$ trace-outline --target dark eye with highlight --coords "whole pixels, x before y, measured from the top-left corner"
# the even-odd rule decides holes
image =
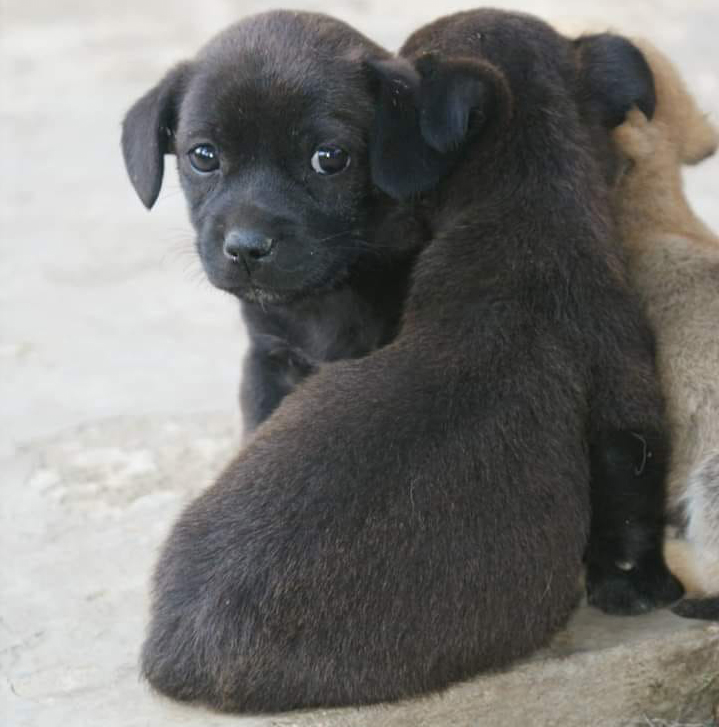
[[[191,149],[188,153],[191,166],[199,173],[209,173],[219,168],[219,155],[215,147],[209,144],[199,144]]]
[[[311,159],[311,166],[316,173],[323,175],[331,175],[336,174],[344,170],[350,164],[350,156],[347,151],[339,147],[331,145],[324,145],[317,148]]]

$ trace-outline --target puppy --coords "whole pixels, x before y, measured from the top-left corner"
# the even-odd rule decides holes
[[[142,200],[151,207],[161,186],[164,154],[174,152],[198,237],[197,247],[212,282],[242,298],[251,341],[242,382],[242,404],[246,430],[251,431],[298,385],[323,362],[362,356],[392,340],[397,332],[412,264],[428,235],[421,200],[408,205],[392,200],[370,184],[362,159],[371,115],[367,113],[367,78],[361,69],[362,59],[388,57],[384,51],[346,27],[322,16],[277,13],[264,14],[227,31],[200,53],[196,61],[180,64],[132,107],[123,124],[123,149],[129,174]],[[589,583],[590,602],[611,613],[640,613],[666,602],[661,570],[627,558],[637,534],[622,526],[617,543],[615,519],[625,517],[624,501],[639,481],[635,474],[648,459],[647,441],[655,450],[663,445],[653,434],[618,431],[596,433],[591,442],[595,521]],[[270,86],[271,94],[264,93],[263,77],[285,74],[285,85],[304,100],[285,96],[285,86]],[[316,37],[311,54],[296,51],[297,38]],[[264,231],[267,254],[258,255],[251,245],[263,243],[258,231]],[[616,578],[617,562],[632,570],[631,578]],[[608,142],[603,129],[593,138],[599,149]],[[272,62],[258,63],[258,47]],[[450,164],[451,155],[435,158],[434,163]],[[335,49],[344,49],[335,63]]]
[[[365,93],[353,92],[353,109],[376,107],[375,123],[363,153],[352,152],[355,171],[396,197],[427,190],[433,238],[417,260],[398,335],[393,342],[359,359],[328,363],[290,394],[214,484],[184,511],[164,546],[155,574],[151,620],[142,658],[143,673],[155,688],[178,699],[199,700],[226,711],[270,711],[393,700],[441,688],[484,669],[500,667],[544,644],[565,622],[577,602],[577,585],[590,528],[589,447],[603,439],[613,453],[615,432],[636,426],[662,440],[661,403],[654,384],[649,335],[635,309],[612,239],[606,183],[580,110],[589,97],[601,123],[620,114],[611,104],[627,107],[649,96],[640,54],[622,39],[599,37],[575,45],[531,17],[489,10],[449,17],[415,34],[404,48],[407,59],[365,58]],[[227,85],[209,85],[218,104],[262,92],[282,108],[302,103],[304,87],[287,79],[322,52],[314,16],[282,14],[271,23],[251,17],[217,40],[236,69]],[[661,511],[641,509],[635,561],[644,557],[644,531],[661,525]],[[629,74],[609,86],[600,70],[614,63],[629,67]],[[239,69],[258,58],[269,64],[261,78]],[[631,572],[615,568],[603,584],[631,583]],[[662,448],[643,472],[653,488]],[[344,26],[337,26],[347,46],[364,44]],[[190,129],[180,114],[178,145]],[[191,97],[202,88],[190,82],[184,92]],[[606,455],[607,472],[618,463]],[[611,544],[620,534],[606,531]]]
[[[388,53],[342,24],[319,15],[267,13],[230,29],[201,51],[194,61],[178,65],[130,109],[123,123],[122,147],[128,173],[146,207],[154,205],[162,183],[164,154],[175,153],[201,260],[212,283],[240,298],[250,341],[242,378],[241,401],[245,432],[252,432],[293,388],[321,362],[358,357],[387,343],[397,332],[412,263],[421,239],[418,221],[371,185],[366,165],[362,164],[371,109],[360,64],[366,56],[383,57]],[[265,90],[256,79],[273,74],[282,79]],[[312,37],[312,52],[304,52],[297,39]]]
[[[670,61],[645,41],[638,41],[655,77],[657,100],[654,118],[650,121],[638,108],[631,112],[627,121],[614,132],[614,139],[630,164],[616,191],[620,223],[632,275],[657,334],[660,374],[668,400],[668,412],[674,444],[669,479],[670,504],[686,519],[686,541],[670,542],[667,549],[670,562],[690,590],[700,594],[719,594],[719,240],[693,212],[682,190],[681,164],[695,164],[716,151],[719,135],[699,108]],[[675,609],[681,614],[719,618],[719,597],[700,601],[686,600]]]
[[[608,250],[604,265],[608,266],[622,295],[610,306],[603,290],[585,301],[596,307],[596,318],[606,317],[606,329],[596,328],[591,334],[600,347],[591,369],[590,413],[588,418],[592,491],[592,525],[587,557],[587,588],[590,603],[610,613],[640,613],[679,598],[684,590],[667,569],[662,552],[662,534],[664,519],[664,485],[668,448],[663,416],[663,402],[656,382],[654,342],[651,331],[626,280],[622,252],[615,242]],[[582,37],[571,45],[577,68],[576,86],[579,114],[606,179],[614,180],[619,164],[606,131],[621,123],[634,103],[651,117],[655,101],[652,73],[640,51],[625,39],[609,34]],[[444,154],[442,163],[456,155],[461,135],[457,129],[444,145],[427,136],[428,122],[434,112],[431,96],[417,108],[427,149],[418,156],[404,128],[387,145],[373,147],[377,184],[398,198],[421,191],[428,158],[437,160],[437,151]],[[510,32],[493,32],[488,41],[480,29],[474,50],[482,54],[488,45],[498,54],[505,53],[505,61],[514,65],[513,54],[506,49],[514,42]],[[427,36],[409,40],[402,52],[422,64],[421,54],[432,50],[433,37],[430,25]],[[472,106],[468,117],[462,117],[454,106],[449,121],[457,128],[462,120],[471,128],[469,119],[483,112]],[[448,22],[460,43],[467,13]],[[452,211],[459,214],[466,199],[457,193]],[[527,124],[532,127],[535,120],[530,113]],[[638,336],[634,344],[628,342],[630,335]],[[383,164],[388,157],[394,161],[389,167]],[[614,354],[620,359],[613,363],[608,359]],[[397,108],[395,100],[384,108]]]

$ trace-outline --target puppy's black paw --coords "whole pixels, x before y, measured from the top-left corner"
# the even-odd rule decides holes
[[[677,604],[671,609],[673,613],[684,618],[708,620],[719,620],[719,596],[713,596],[704,598],[685,598]]]
[[[650,567],[634,566],[626,570],[619,565],[610,570],[588,567],[587,574],[587,592],[589,604],[596,607],[609,614],[616,615],[641,615],[655,609],[675,603],[683,596],[684,590],[681,584],[662,563]]]

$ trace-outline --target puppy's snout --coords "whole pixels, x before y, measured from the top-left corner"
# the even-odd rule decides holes
[[[271,255],[276,242],[262,233],[253,230],[232,228],[227,234],[224,240],[223,251],[226,257],[235,262],[242,260],[246,262],[255,262],[264,261]]]

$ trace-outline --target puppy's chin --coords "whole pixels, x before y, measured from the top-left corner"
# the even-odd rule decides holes
[[[257,287],[252,287],[235,293],[236,296],[246,302],[262,306],[287,306],[311,295],[313,291],[307,290],[294,290],[290,291],[286,290],[279,291],[270,289],[265,289]]]
[[[326,293],[342,285],[349,273],[348,265],[320,273],[308,274],[305,280],[293,280],[291,285],[282,285],[281,281],[271,284],[255,279],[243,270],[233,269],[231,275],[225,271],[216,271],[206,268],[208,278],[214,286],[246,302],[259,305],[284,306],[294,304],[299,301]]]

